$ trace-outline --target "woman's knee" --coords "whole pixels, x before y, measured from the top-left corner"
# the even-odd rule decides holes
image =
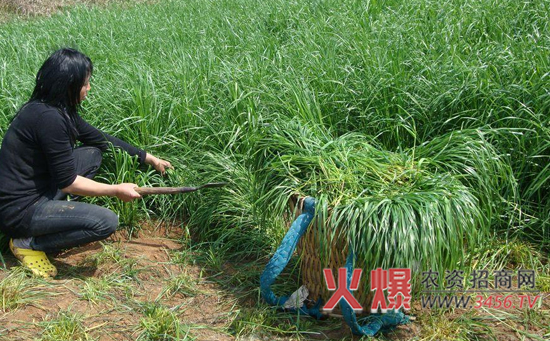
[[[103,208],[98,220],[98,225],[96,229],[97,233],[101,236],[105,238],[109,237],[112,234],[116,231],[119,223],[119,220],[117,214],[110,210],[105,208]]]
[[[92,178],[100,167],[102,162],[102,152],[99,148],[91,146],[85,146],[77,148],[73,151],[73,155],[75,160],[76,168],[78,174],[90,178]]]
[[[89,160],[90,163],[97,168],[101,167],[102,159],[102,152],[99,148],[90,146],[82,147],[82,148],[85,155],[85,159]]]

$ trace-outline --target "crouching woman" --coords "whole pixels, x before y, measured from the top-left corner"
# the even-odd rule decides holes
[[[78,113],[80,103],[85,99],[90,88],[90,80],[93,70],[92,62],[87,56],[73,49],[64,48],[53,53],[44,63],[37,74],[35,87],[30,99],[19,111],[11,123],[2,141],[0,152],[0,230],[10,238],[10,248],[15,256],[35,274],[44,277],[55,277],[57,271],[45,254],[108,238],[118,227],[118,216],[105,207],[74,201],[66,201],[67,195],[80,196],[112,196],[124,201],[130,201],[140,197],[132,183],[104,184],[92,180],[101,163],[102,155],[110,143],[163,173],[170,163],[160,159],[117,138],[104,133],[86,122]],[[84,146],[75,149],[76,141],[80,141]]]

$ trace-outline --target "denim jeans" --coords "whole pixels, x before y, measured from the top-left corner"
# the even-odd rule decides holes
[[[110,210],[99,206],[80,202],[63,200],[68,196],[59,190],[52,198],[43,198],[36,208],[29,225],[24,227],[24,237],[33,237],[31,244],[32,249],[50,253],[104,239],[116,231],[118,224],[118,216]],[[98,170],[102,160],[101,151],[94,147],[83,147],[73,150],[77,174],[92,179]]]

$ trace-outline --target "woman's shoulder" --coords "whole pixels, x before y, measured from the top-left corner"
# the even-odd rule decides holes
[[[25,119],[30,119],[36,121],[36,122],[41,121],[46,118],[55,120],[60,119],[62,120],[61,111],[60,109],[56,107],[42,102],[36,101],[32,101],[25,104],[21,109],[18,116],[19,116]]]
[[[32,131],[48,131],[61,129],[64,130],[70,129],[67,122],[59,108],[40,102],[29,102],[23,106],[19,113],[12,123],[20,129],[29,129]]]
[[[25,110],[26,111],[31,111],[36,113],[43,112],[55,112],[59,113],[60,109],[56,107],[46,103],[39,101],[30,101],[23,105],[21,109],[21,111]]]

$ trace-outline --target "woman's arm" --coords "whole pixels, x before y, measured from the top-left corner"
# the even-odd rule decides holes
[[[160,159],[117,138],[101,131],[89,124],[79,116],[77,118],[77,129],[79,133],[78,139],[86,144],[98,147],[103,151],[107,150],[108,142],[112,143],[116,147],[123,149],[132,156],[137,155],[140,162],[150,165],[159,172],[164,175],[167,168],[173,168],[170,162]]]
[[[100,183],[78,175],[72,184],[66,187],[61,189],[64,193],[83,196],[113,196],[118,198],[123,201],[127,202],[141,197],[134,189],[137,185],[130,183],[124,183],[112,185]]]
[[[114,145],[114,147],[122,149],[132,156],[138,156],[140,163],[145,163],[146,152],[122,140],[101,131],[88,123],[81,117],[77,116],[75,121],[78,133],[77,139],[87,145],[98,147],[100,149],[104,152],[108,149],[110,143]]]

